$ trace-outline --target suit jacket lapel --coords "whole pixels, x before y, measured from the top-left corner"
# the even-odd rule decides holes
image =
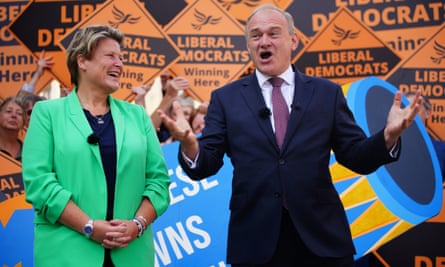
[[[267,137],[270,143],[278,149],[270,118],[263,113],[267,107],[264,100],[261,89],[255,75],[252,74],[246,78],[242,84],[243,88],[242,87],[240,91],[245,101],[246,105],[252,114],[255,121],[258,124],[262,131]]]
[[[300,123],[309,104],[313,95],[313,91],[314,89],[312,85],[300,72],[296,71],[295,74],[295,89],[293,101],[290,115],[285,137],[283,144],[283,151],[291,140],[292,136],[294,136],[299,124]]]

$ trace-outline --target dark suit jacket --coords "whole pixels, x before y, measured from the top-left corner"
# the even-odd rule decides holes
[[[179,160],[185,172],[193,179],[201,179],[215,174],[223,164],[223,157],[226,152],[234,167],[230,205],[230,218],[228,240],[227,262],[233,264],[258,264],[270,260],[275,248],[279,233],[282,209],[283,188],[286,189],[289,212],[296,228],[307,246],[315,253],[321,256],[332,257],[351,255],[355,252],[348,223],[343,206],[332,182],[329,167],[331,148],[335,153],[337,161],[354,171],[363,174],[373,172],[381,165],[393,161],[387,150],[382,130],[369,138],[357,125],[346,103],[341,87],[327,80],[306,76],[296,71],[293,106],[282,150],[278,148],[270,120],[262,114],[266,106],[256,76],[250,75],[212,92],[211,99],[206,118],[206,125],[199,142],[200,152],[196,168],[190,169],[179,152]]]

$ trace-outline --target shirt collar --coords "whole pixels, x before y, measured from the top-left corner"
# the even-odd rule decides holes
[[[285,72],[284,72],[277,76],[281,78],[285,81],[285,83],[289,85],[293,85],[295,76],[293,75],[295,75],[291,65],[289,65]],[[261,88],[262,87],[263,88],[265,84],[271,77],[262,73],[257,69],[256,68],[255,73]]]

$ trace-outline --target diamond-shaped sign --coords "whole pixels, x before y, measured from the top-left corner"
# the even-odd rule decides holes
[[[10,30],[8,25],[20,15],[30,3],[26,0],[17,0],[15,1],[2,1],[0,4],[1,15],[0,24],[0,44],[2,55],[1,53],[0,68],[0,84],[2,85],[0,89],[0,101],[7,97],[16,95],[25,82],[29,82],[37,66],[38,54],[36,58],[32,54],[22,42],[16,38]],[[36,92],[38,92],[50,82],[53,76],[50,73],[45,71],[35,86]]]
[[[30,53],[27,48],[22,45],[13,45],[11,46],[2,46],[1,50],[7,60],[5,60],[4,65],[0,64],[0,82],[1,86],[0,91],[0,102],[4,99],[10,96],[15,96],[25,82],[29,82],[37,67],[38,56],[37,58]],[[45,71],[35,86],[35,92],[40,92],[43,88],[47,87],[53,78],[49,71]]]
[[[64,1],[31,0],[22,12],[10,23],[9,28],[11,32],[21,44],[29,49],[36,60],[39,57],[41,50],[45,50],[45,55],[53,57],[54,64],[50,71],[64,87],[70,87],[70,80],[66,64],[66,54],[58,44],[59,39],[65,34],[67,30],[84,19],[94,11],[104,0],[92,0],[86,1],[80,0]],[[35,70],[35,63],[33,68]]]
[[[31,206],[27,203],[23,203],[16,207],[5,204],[6,203],[12,203],[6,201],[11,200],[24,194],[24,188],[23,181],[21,173],[21,166],[20,162],[9,156],[5,154],[0,152],[0,164],[2,167],[0,170],[0,207],[5,208],[3,209],[0,208],[2,216],[0,216],[0,224],[6,225],[9,219],[13,212],[17,209],[29,208]]]
[[[102,7],[98,9],[86,19],[74,27],[71,32],[61,39],[62,48],[66,49],[77,30],[93,24],[106,24],[120,30],[125,34],[124,43],[124,47],[122,51],[124,66],[124,72],[121,79],[121,85],[119,90],[113,94],[115,97],[129,100],[132,96],[131,88],[148,83],[174,63],[179,59],[179,51],[166,33],[162,30],[157,22],[148,12],[141,3],[135,0],[128,1],[124,0],[113,0],[105,2]]]
[[[393,49],[403,58],[409,55],[445,21],[443,14],[443,0],[426,0],[416,1],[402,0],[384,1],[322,0],[298,0],[291,3],[287,9],[294,17],[296,27],[300,28],[303,33],[310,38],[323,29],[330,20],[335,12],[341,7],[349,9],[354,15],[358,19],[367,26],[371,28],[377,35],[381,39]]]
[[[10,25],[10,29],[22,43],[33,52],[39,52],[44,48],[47,52],[54,51],[61,51],[57,44],[57,40],[66,32],[66,29],[71,27],[82,20],[94,11],[96,5],[104,0],[94,0],[84,1],[80,0],[74,1],[59,1],[31,0],[25,9]]]
[[[437,139],[445,140],[445,101],[444,97],[445,87],[445,24],[444,24],[410,56],[394,68],[394,70],[387,75],[386,80],[393,84],[404,93],[413,92],[420,90],[422,95],[428,97],[432,105],[432,113],[427,122],[429,132]]]
[[[190,80],[191,90],[199,100],[205,101],[209,101],[211,91],[235,79],[239,78],[245,69],[247,69],[251,61],[246,46],[243,28],[238,21],[231,16],[223,7],[214,1],[196,1],[191,3],[170,22],[165,28],[165,30],[176,44],[181,51],[181,60],[176,63],[172,70],[177,75],[186,77]]]
[[[388,74],[391,69],[401,61],[400,57],[393,52],[393,50],[377,37],[374,32],[367,27],[354,17],[350,11],[345,8],[340,8],[325,28],[318,33],[305,47],[297,56],[294,60],[298,69],[308,75],[327,78],[339,84],[345,84],[363,77],[373,76],[382,77]]]
[[[165,25],[183,9],[187,4],[185,0],[141,0],[145,7],[157,21],[161,26]]]
[[[280,1],[272,0],[240,0],[236,1],[230,0],[216,0],[216,2],[220,4],[232,17],[238,20],[241,24],[245,24],[248,17],[255,9],[261,5],[266,4],[266,3],[275,5],[280,7],[284,9],[289,5],[290,0],[284,0]],[[188,3],[191,3],[195,1],[189,0]]]

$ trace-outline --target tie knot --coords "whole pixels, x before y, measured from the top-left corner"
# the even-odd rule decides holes
[[[284,81],[282,78],[278,77],[272,77],[274,78],[270,78],[269,81],[275,89],[276,87],[280,88]]]

